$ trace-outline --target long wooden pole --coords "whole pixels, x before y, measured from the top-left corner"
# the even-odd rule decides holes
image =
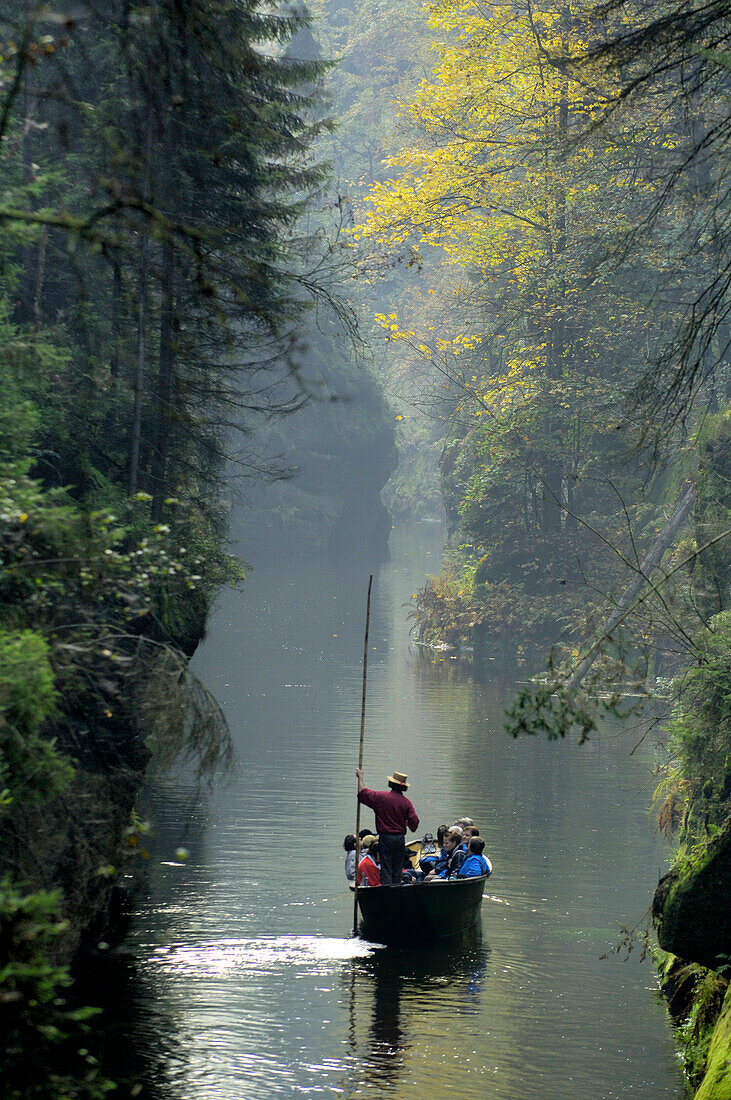
[[[362,770],[363,764],[366,697],[368,644],[371,592],[373,577],[370,574],[368,588],[363,662],[362,695],[359,752],[359,760],[358,767]],[[356,850],[354,900],[353,925],[353,934],[357,934],[358,920],[358,867],[360,859],[360,819],[361,803],[357,798],[356,809]]]

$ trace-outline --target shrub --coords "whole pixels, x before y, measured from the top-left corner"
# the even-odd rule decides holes
[[[675,711],[668,724],[672,747],[680,762],[683,774],[697,791],[703,790],[724,802],[731,796],[731,612],[721,612],[710,621],[710,629],[702,631],[696,641],[699,662],[676,685],[678,700]]]
[[[5,1100],[70,1100],[74,1098],[98,1100],[115,1086],[100,1074],[96,1061],[79,1043],[87,1021],[98,1010],[70,1006],[62,995],[71,982],[67,967],[54,962],[53,941],[66,931],[66,923],[59,918],[60,891],[25,892],[6,875],[0,882],[0,1056],[2,1060],[2,1094]],[[67,1045],[65,1073],[57,1058],[51,1071],[46,1051],[59,1045]]]

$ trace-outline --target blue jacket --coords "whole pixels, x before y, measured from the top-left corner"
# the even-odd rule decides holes
[[[446,867],[449,857],[444,847],[442,847],[439,855],[431,854],[418,862],[421,869],[425,874],[434,869],[438,874]]]
[[[459,847],[454,849],[449,857],[443,870],[439,871],[439,864],[437,868],[438,877],[447,879],[458,873],[458,871],[466,860],[466,856],[463,848]]]
[[[472,854],[467,857],[457,872],[457,877],[471,877],[483,875],[491,873],[492,867],[489,861],[483,855]]]

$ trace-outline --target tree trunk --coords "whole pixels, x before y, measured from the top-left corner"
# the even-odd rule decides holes
[[[129,480],[129,496],[133,498],[138,489],[139,481],[143,394],[147,357],[146,336],[148,293],[148,273],[149,227],[144,221],[140,228],[140,249],[138,313],[137,349],[133,390],[134,397],[130,445]],[[152,128],[148,125],[143,147],[142,190],[145,203],[149,202],[151,185]]]
[[[541,529],[543,534],[552,539],[561,535],[561,524],[563,493],[563,464],[560,457],[547,458],[542,462],[542,507],[541,512],[542,518]]]
[[[121,265],[119,260],[117,256],[112,260],[113,270],[111,314],[111,351],[109,369],[111,378],[115,386],[119,375],[121,338],[121,315],[122,293],[122,282]]]
[[[22,274],[19,279],[15,317],[21,323],[32,323],[37,332],[39,327],[39,291],[42,284],[43,254],[45,250],[45,235],[38,244],[31,243],[22,249],[20,256]],[[35,176],[32,136],[38,104],[32,85],[33,67],[29,60],[23,64],[23,111],[22,154],[23,182],[28,188],[34,182]],[[31,190],[28,195],[29,208],[32,212],[36,207],[36,199]],[[25,17],[27,21],[31,19],[30,7],[27,3]]]
[[[567,215],[565,190],[559,183],[557,187],[555,214],[555,234],[549,243],[552,270],[557,279],[557,285],[547,291],[546,297],[548,309],[547,356],[547,370],[549,410],[545,421],[546,447],[548,452],[542,463],[543,490],[542,533],[553,541],[561,538],[564,471],[563,451],[566,440],[562,439],[565,427],[565,417],[559,412],[552,384],[560,380],[564,369],[567,347],[565,319],[565,280],[562,270],[563,258],[567,245]],[[568,80],[563,80],[559,97],[557,126],[560,145],[565,143],[569,125]],[[563,21],[566,29],[569,16],[564,10]]]
[[[174,354],[175,276],[175,245],[173,240],[167,239],[163,247],[162,302],[160,325],[160,339],[155,436],[155,485],[153,494],[152,517],[156,522],[161,519],[167,483],[171,420],[173,396]]]
[[[140,247],[140,256],[138,310],[137,352],[133,390],[134,396],[130,448],[129,477],[129,496],[133,497],[137,491],[138,483],[142,414],[142,403],[146,361],[147,281],[147,258],[149,245],[146,228],[143,226]]]

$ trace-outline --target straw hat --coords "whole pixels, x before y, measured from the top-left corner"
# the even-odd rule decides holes
[[[398,771],[394,771],[393,775],[387,776],[387,782],[395,784],[407,789],[408,789],[409,785],[407,781],[407,775]]]

